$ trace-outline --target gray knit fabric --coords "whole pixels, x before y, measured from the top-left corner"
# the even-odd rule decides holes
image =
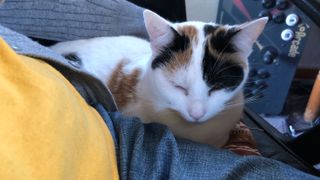
[[[32,37],[57,41],[62,41],[95,37],[101,36],[132,35],[147,38],[147,34],[144,25],[143,17],[142,15],[143,9],[125,0],[6,0],[0,7],[0,24],[28,36]]]
[[[84,72],[85,71],[82,66],[78,66],[75,64],[67,63],[68,61],[62,56],[54,52],[50,49],[41,45],[36,42],[33,41],[29,38],[25,36],[0,25],[0,37],[4,39],[9,45],[15,51],[20,54],[43,59],[56,62],[76,71],[80,71]]]

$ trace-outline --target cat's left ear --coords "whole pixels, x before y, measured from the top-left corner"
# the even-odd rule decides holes
[[[239,27],[237,28],[241,30],[234,36],[232,40],[234,45],[238,47],[238,48],[245,57],[248,57],[250,54],[252,50],[253,45],[264,29],[268,21],[268,17],[264,17],[259,19],[237,26]]]
[[[157,53],[161,51],[161,49],[171,42],[173,39],[175,35],[172,26],[171,28],[171,23],[155,13],[149,10],[145,10],[143,13],[145,25],[150,38],[151,46],[152,50]]]

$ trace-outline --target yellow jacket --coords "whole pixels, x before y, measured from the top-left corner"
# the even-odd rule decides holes
[[[110,132],[102,119],[98,113],[84,101],[80,95],[68,81],[62,75],[49,65],[44,62],[28,57],[18,55],[0,38],[0,160],[1,164],[0,169],[0,179],[90,179],[94,180],[101,179],[118,179],[118,175],[114,144]]]

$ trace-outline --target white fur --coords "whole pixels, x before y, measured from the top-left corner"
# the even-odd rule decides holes
[[[130,104],[121,110],[124,114],[140,117],[144,123],[159,122],[167,125],[177,136],[220,147],[225,144],[229,136],[229,132],[239,120],[241,116],[243,102],[242,91],[243,81],[239,87],[231,93],[224,90],[220,90],[208,95],[209,88],[204,81],[202,77],[202,61],[204,52],[203,43],[205,40],[204,34],[202,29],[205,23],[199,22],[188,22],[177,24],[173,24],[165,20],[151,11],[146,10],[144,14],[146,27],[150,36],[151,43],[141,39],[128,36],[92,38],[94,39],[59,43],[51,48],[62,54],[66,54],[75,52],[82,60],[85,69],[106,84],[108,81],[112,72],[120,60],[126,59],[125,69],[125,73],[131,73],[135,68],[139,68],[142,73],[136,92],[138,99],[135,103]],[[189,66],[180,69],[170,75],[160,68],[151,69],[151,60],[158,55],[160,49],[172,40],[173,36],[170,32],[170,27],[177,28],[178,25],[185,25],[187,24],[195,26],[198,30],[198,45],[193,45],[193,52]],[[255,42],[256,36],[249,40],[249,46],[241,37],[234,39],[238,41],[240,38],[247,47],[252,47],[251,41]],[[225,106],[228,101],[237,105],[230,108]],[[188,92],[187,96],[184,91],[174,86],[176,85],[184,87]],[[238,54],[243,57],[245,62],[248,54]],[[245,73],[246,80],[248,68]],[[264,22],[258,26],[264,26]],[[260,31],[257,35],[261,33],[263,27]]]

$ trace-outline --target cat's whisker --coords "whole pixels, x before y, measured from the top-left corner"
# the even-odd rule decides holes
[[[225,67],[221,69],[220,68],[218,72],[216,72],[214,73],[219,74],[234,67],[240,66],[239,65],[235,63],[235,64],[230,65]]]
[[[254,103],[258,101],[260,99],[255,98],[251,98],[253,99],[246,100],[240,103],[233,103],[227,104],[226,102],[225,107],[224,111],[225,110],[229,110],[229,109],[237,107],[243,105],[250,103]]]
[[[222,60],[222,56],[224,52],[229,45],[230,43],[230,39],[226,45],[218,55],[217,59],[213,67],[213,71],[214,69],[213,73],[215,73],[215,70],[217,66],[218,66],[218,67],[222,65],[221,63],[224,62]]]
[[[217,61],[216,62],[214,67],[213,68],[213,74],[219,74],[216,72],[221,70],[220,67],[224,65],[225,61],[222,61],[222,58],[218,57]]]
[[[237,104],[225,105],[225,106],[223,110],[224,111],[228,111],[233,108],[240,107],[238,106],[242,106],[246,103],[235,103]]]
[[[254,95],[250,93],[244,93],[244,98],[249,98],[254,96],[258,96],[258,94],[256,95],[255,93]]]
[[[247,83],[251,83],[257,81],[253,79],[248,79],[244,82]]]
[[[258,99],[252,99],[254,100],[246,101],[241,103],[231,104],[227,106],[226,107],[230,109],[231,108],[237,107],[242,105],[251,104],[249,103],[254,103],[258,102]]]
[[[260,89],[260,90],[264,92],[261,92],[258,94],[253,95],[249,93],[250,94],[246,94],[247,96],[251,96],[249,95],[254,96],[260,96],[262,93],[264,97],[269,96],[272,94],[269,92],[263,91],[263,89]],[[259,89],[258,89],[258,90],[259,90]]]
[[[261,99],[261,97],[254,95],[253,96],[247,97],[244,99],[244,102],[247,103],[251,103],[257,101]]]
[[[252,61],[248,64],[252,64],[257,65],[262,63],[260,62],[252,62]]]
[[[235,77],[240,78],[238,77],[242,77],[244,76],[234,75],[225,75],[223,76],[219,76],[222,77]]]
[[[214,79],[217,80],[224,79],[222,80],[226,79],[224,80],[231,79],[237,79],[243,77],[241,76],[235,76],[229,75],[231,76],[220,76]]]
[[[257,102],[263,98],[263,97],[268,96],[271,94],[269,93],[264,93],[262,97],[261,94],[258,94],[254,95],[250,94],[244,95],[245,97],[244,96],[244,101],[247,103],[253,103]]]
[[[219,67],[220,66],[224,65],[220,63],[225,63],[225,61],[222,61],[222,57],[225,51],[230,44],[231,43],[231,39],[230,39],[222,50],[219,54],[217,58],[217,60],[215,64],[219,63]]]

